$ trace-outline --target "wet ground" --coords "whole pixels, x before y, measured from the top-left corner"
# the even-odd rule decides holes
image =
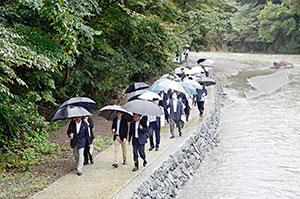
[[[177,198],[223,198],[228,199],[237,198],[300,198],[300,105],[300,56],[228,54],[224,53],[202,53],[191,55],[195,59],[200,56],[209,57],[216,60],[216,72],[224,88],[225,97],[224,106],[221,110],[221,122],[218,130],[220,142],[218,147],[209,153],[202,165],[191,181],[189,181]],[[296,66],[292,69],[269,69],[273,62],[282,60],[289,61]]]

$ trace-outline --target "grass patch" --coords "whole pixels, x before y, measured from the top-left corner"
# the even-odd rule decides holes
[[[111,145],[112,145],[113,141],[111,137],[107,137],[101,138],[96,137],[93,141],[93,145],[95,150],[100,151],[101,151]]]

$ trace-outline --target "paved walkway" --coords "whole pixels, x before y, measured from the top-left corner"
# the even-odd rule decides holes
[[[176,149],[193,131],[197,127],[198,127],[202,120],[198,115],[197,108],[193,106],[191,113],[191,120],[187,122],[183,130],[183,136],[178,138],[178,133],[175,139],[169,139],[169,125],[164,126],[161,131],[161,145],[159,151],[148,151],[149,143],[146,146],[146,154],[148,165],[146,168],[142,168],[142,163],[140,160],[140,170],[133,172],[130,170],[133,168],[132,147],[128,146],[128,155],[129,165],[121,165],[117,168],[112,168],[114,148],[113,145],[94,157],[95,163],[92,165],[88,165],[84,167],[84,172],[82,176],[78,176],[74,173],[70,173],[51,184],[47,188],[31,197],[34,199],[51,199],[55,198],[66,199],[111,198],[130,198],[133,192],[143,180],[150,176],[154,169],[160,165],[169,155],[173,153]],[[206,107],[209,106],[209,99],[206,105]],[[210,94],[208,98],[212,98]],[[74,164],[69,166],[74,167]]]

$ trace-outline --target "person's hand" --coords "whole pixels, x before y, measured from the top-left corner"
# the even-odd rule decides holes
[[[112,133],[115,134],[115,129],[112,129]]]
[[[121,143],[121,140],[119,135],[116,136],[117,141]]]
[[[123,143],[126,143],[127,139],[125,137],[123,140]]]
[[[69,133],[69,138],[72,139],[73,139],[74,135],[72,132],[70,135]]]

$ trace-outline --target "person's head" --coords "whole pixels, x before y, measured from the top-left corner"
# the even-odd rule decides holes
[[[78,123],[80,122],[82,118],[80,117],[76,117],[75,116],[74,121]]]
[[[133,116],[133,120],[135,121],[139,121],[141,117],[141,115],[139,114],[134,113]]]
[[[117,111],[116,116],[119,118],[121,118],[123,114],[123,112]]]
[[[177,99],[177,92],[176,91],[172,93],[172,99]]]

